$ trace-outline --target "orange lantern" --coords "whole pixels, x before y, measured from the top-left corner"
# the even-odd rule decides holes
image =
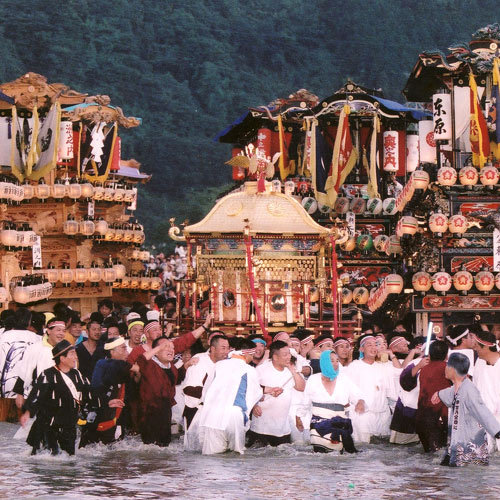
[[[474,278],[474,282],[476,287],[478,291],[482,292],[483,294],[487,294],[494,288],[495,284],[495,278],[493,274],[489,271],[484,269],[477,273]]]
[[[432,285],[431,277],[429,273],[423,271],[419,271],[413,275],[412,280],[412,285],[415,290],[422,293],[429,291]]]
[[[473,287],[474,281],[472,274],[464,269],[462,269],[453,275],[453,286],[464,295]]]

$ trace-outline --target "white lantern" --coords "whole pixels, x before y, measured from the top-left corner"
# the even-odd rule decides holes
[[[448,219],[446,215],[440,212],[432,214],[429,218],[429,229],[434,233],[439,235],[445,232],[448,228]]]
[[[77,234],[79,229],[79,225],[77,221],[76,222],[70,214],[67,219],[63,226],[63,229],[64,233],[70,236],[73,236]]]
[[[56,183],[51,186],[51,197],[57,200],[64,198],[66,194],[66,187],[64,184],[60,183]]]
[[[418,228],[418,221],[415,217],[411,216],[404,216],[400,219],[401,227],[401,233],[404,235],[413,235],[417,232]]]
[[[87,281],[88,277],[88,270],[82,266],[81,265],[77,265],[76,269],[74,271],[74,281],[80,286],[81,286]]]
[[[116,273],[113,267],[107,267],[103,269],[103,273],[102,278],[107,284],[109,284],[113,283],[116,279]]]
[[[318,204],[314,197],[304,197],[301,202],[302,206],[307,213],[311,215],[317,211]]]
[[[151,282],[149,277],[141,277],[140,280],[140,289],[145,290],[149,290]]]
[[[162,285],[162,281],[161,278],[157,277],[152,277],[151,280],[150,286],[151,290],[158,290],[160,289]]]
[[[419,138],[417,134],[407,134],[406,139],[407,152],[406,163],[406,169],[407,173],[410,173],[417,169],[419,165]]]
[[[280,180],[278,179],[276,179],[271,182],[271,191],[281,193],[281,191],[282,185]]]
[[[495,279],[494,275],[490,272],[486,270],[483,270],[476,274],[474,278],[474,282],[476,287],[480,292],[487,293],[491,291],[495,285]]]
[[[130,276],[125,276],[122,280],[120,288],[125,289],[126,289],[130,288],[131,282],[132,280]]]
[[[428,186],[430,180],[429,175],[426,171],[422,170],[415,170],[411,175],[411,180],[415,189],[419,189],[426,190]]]
[[[452,282],[451,276],[447,272],[442,271],[435,273],[432,277],[432,286],[434,290],[438,292],[445,293],[451,288]]]
[[[452,139],[452,122],[451,99],[451,95],[447,93],[439,93],[433,95],[433,109],[434,141],[447,141]]]
[[[367,201],[366,208],[367,212],[373,215],[377,215],[381,213],[383,208],[383,203],[381,199],[379,198],[371,198]]]
[[[458,176],[457,171],[449,165],[448,166],[444,166],[439,169],[437,173],[437,179],[439,184],[445,186],[451,186],[455,184],[457,180]]]
[[[26,201],[30,200],[34,197],[35,193],[35,187],[28,183],[25,183],[23,186],[23,199]]]
[[[67,193],[68,197],[75,200],[80,198],[82,195],[82,189],[81,185],[74,181],[72,183],[67,186]]]
[[[457,214],[450,217],[448,223],[448,228],[450,232],[455,234],[460,235],[466,232],[468,225],[467,218],[461,214]]]
[[[35,196],[39,199],[43,201],[50,197],[51,193],[51,191],[50,186],[44,183],[39,183],[39,184],[35,186]]]
[[[117,187],[114,192],[113,201],[119,202],[123,202],[125,197],[126,191],[125,189],[121,187]]]
[[[126,268],[122,263],[118,262],[113,265],[116,275],[116,280],[121,280],[125,277],[126,273]]]
[[[399,294],[403,289],[403,283],[404,285],[403,277],[397,274],[389,274],[384,281],[385,288],[388,294]]]
[[[66,267],[62,269],[59,269],[59,281],[67,288],[74,279],[74,271],[68,267]]]
[[[52,283],[56,283],[59,279],[59,270],[50,264],[49,265],[47,269],[46,274],[48,281]]]
[[[140,278],[137,276],[132,276],[131,279],[129,287],[132,289],[136,289],[140,288]]]
[[[1,244],[7,247],[13,247],[17,246],[17,231],[13,225],[7,223],[4,227],[0,232],[0,240]]]
[[[400,254],[402,253],[401,243],[400,242],[400,238],[396,235],[391,235],[389,239],[389,242],[386,251],[387,255]]]
[[[471,289],[474,283],[473,277],[471,273],[465,270],[461,270],[453,275],[453,285],[455,289],[463,293],[464,293]]]
[[[387,172],[397,172],[399,168],[399,135],[397,131],[385,131],[383,134],[383,170]]]
[[[349,209],[349,205],[350,203],[348,198],[346,197],[338,197],[335,202],[334,207],[334,211],[338,214],[346,214]]]
[[[21,304],[25,304],[29,302],[30,300],[30,295],[29,291],[28,286],[23,286],[25,285],[21,282],[19,283],[14,285],[14,286],[12,290],[12,297],[14,301]]]
[[[343,289],[342,287],[342,304],[349,304],[352,300],[353,296],[352,291],[348,288],[344,287]]]
[[[478,181],[478,172],[475,167],[469,165],[464,167],[460,169],[459,174],[459,179],[461,184],[469,186],[476,185]]]
[[[488,186],[493,186],[497,184],[499,180],[499,174],[498,170],[495,166],[491,165],[487,165],[482,168],[480,172],[479,177],[481,184]]]
[[[294,181],[290,180],[288,181],[286,181],[284,185],[284,190],[285,194],[289,196],[293,195],[293,194],[295,190],[295,185]],[[125,201],[130,202],[134,200],[132,199],[130,200],[126,199]]]
[[[377,251],[381,253],[385,253],[389,243],[389,236],[381,234],[382,235],[377,235],[374,239],[374,246]]]
[[[357,304],[359,305],[366,304],[369,298],[369,292],[367,288],[365,287],[356,287],[353,291],[353,301]]]
[[[101,268],[100,268],[95,265],[93,265],[88,271],[88,279],[92,284],[93,286],[97,285],[97,283],[101,281],[102,276],[102,272]]]
[[[412,285],[415,290],[419,292],[425,292],[429,291],[432,285],[431,277],[429,273],[423,271],[419,271],[413,275],[412,280]]]
[[[108,187],[104,188],[104,201],[111,202],[113,201],[114,197],[115,189],[112,187]]]
[[[95,225],[93,221],[89,219],[85,219],[85,220],[80,221],[79,228],[80,233],[88,237],[94,234],[95,230]]]
[[[358,197],[353,198],[350,203],[350,209],[354,214],[359,215],[363,214],[365,212],[366,208],[366,202],[363,198],[358,196]]]
[[[123,201],[127,203],[131,203],[134,201],[135,197],[135,192],[133,188],[129,189],[127,189],[125,190],[124,199]],[[295,186],[293,182],[294,181],[288,181],[286,182],[290,182]]]
[[[115,228],[109,226],[105,234],[104,235],[104,240],[107,241],[114,241],[115,239]]]
[[[23,186],[16,183],[17,184],[12,184],[11,195],[11,200],[17,204],[24,200],[24,188]]]
[[[385,215],[392,215],[396,214],[397,210],[396,206],[396,202],[395,198],[387,198],[383,200],[383,211]]]
[[[107,233],[108,229],[108,222],[103,219],[99,219],[95,224],[95,233],[96,231],[99,235],[103,236]]]
[[[81,184],[81,194],[82,198],[84,198],[89,199],[93,197],[94,193],[94,187],[91,183],[87,182],[85,182]]]
[[[134,231],[130,225],[128,223],[123,229],[123,241],[126,242],[132,242],[134,238]]]
[[[95,201],[100,201],[104,199],[104,188],[101,186],[94,186],[94,194],[93,196]]]

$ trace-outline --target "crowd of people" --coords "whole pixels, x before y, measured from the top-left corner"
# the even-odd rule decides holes
[[[1,396],[15,399],[22,426],[29,430],[27,441],[34,454],[43,449],[74,454],[77,448],[100,442],[108,445],[130,434],[137,434],[144,443],[169,446],[173,432],[182,431],[185,450],[211,455],[231,450],[241,453],[247,448],[295,442],[309,443],[316,452],[357,453],[360,444],[372,443],[382,438],[397,446],[420,442],[425,452],[443,451],[443,465],[460,466],[470,463],[487,464],[491,453],[500,450],[500,325],[451,325],[443,338],[414,337],[400,327],[388,334],[368,324],[357,341],[302,329],[236,337],[210,327],[214,319],[209,313],[201,326],[173,337],[171,324],[162,325],[158,306],[137,303],[124,315],[117,314],[113,303],[105,298],[87,319],[60,302],[47,314],[23,308],[1,313],[0,348]]]

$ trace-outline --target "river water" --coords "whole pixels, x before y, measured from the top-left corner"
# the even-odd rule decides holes
[[[404,447],[385,444],[365,445],[358,455],[345,455],[313,454],[307,446],[283,445],[276,449],[266,448],[248,450],[244,456],[231,453],[209,457],[184,452],[180,441],[176,440],[166,449],[142,444],[138,438],[130,437],[110,447],[98,445],[79,451],[75,457],[42,455],[32,457],[25,441],[12,439],[19,426],[0,422],[0,498],[16,499],[27,498],[41,500],[57,498],[78,499],[112,498],[117,499],[191,498],[196,499],[263,499],[272,498],[305,499],[357,498],[370,499],[452,499],[496,499],[500,498],[500,455],[493,456],[489,467],[474,466],[458,469],[439,466],[441,455],[424,455],[419,445]]]

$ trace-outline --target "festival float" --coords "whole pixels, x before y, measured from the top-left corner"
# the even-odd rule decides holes
[[[137,186],[150,178],[139,171],[140,164],[134,160],[121,160],[119,130],[139,126],[140,119],[124,116],[121,109],[111,104],[108,96],[83,94],[58,83],[50,83],[41,75],[29,73],[13,81],[0,85],[0,164],[2,168],[0,183],[1,226],[0,231],[0,301],[4,309],[13,303],[46,310],[55,302],[61,300],[83,314],[96,310],[98,299],[109,297],[119,302],[132,302],[137,295],[160,287],[159,278],[143,275],[142,260],[149,259],[149,253],[141,248],[145,237],[143,228],[133,216],[137,200]]]

